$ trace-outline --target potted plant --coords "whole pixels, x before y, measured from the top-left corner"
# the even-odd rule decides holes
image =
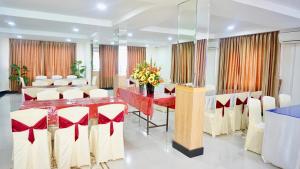
[[[21,83],[21,78],[23,78],[25,85],[27,85],[29,80],[28,76],[27,78],[28,68],[25,66],[23,66],[21,67],[15,64],[11,64],[11,75],[9,77],[10,80],[15,81],[16,81],[19,86]]]
[[[71,69],[73,75],[77,76],[77,78],[81,78],[84,77],[84,74],[86,70],[86,66],[82,66],[81,63],[82,65],[82,61],[78,60],[80,61],[76,61],[72,64]]]

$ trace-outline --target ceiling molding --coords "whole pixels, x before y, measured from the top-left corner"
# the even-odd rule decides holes
[[[267,10],[273,12],[288,16],[295,18],[300,19],[300,10],[299,10],[282,5],[275,3],[272,2],[267,0],[232,0],[232,1],[243,4],[250,6],[251,6]]]
[[[13,8],[0,7],[0,15],[5,15],[19,17],[34,19],[46,20],[59,22],[63,22],[81,24],[92,25],[97,26],[108,27],[112,27],[112,23],[110,20],[98,19],[91,18],[85,17],[79,17],[75,16],[58,14],[54,13],[43,12],[30,10],[25,10],[21,9]]]
[[[211,39],[228,38],[229,37],[241,36],[255,34],[259,33],[263,33],[275,31],[279,31],[277,30],[271,29],[265,28],[267,29],[259,29],[248,31],[243,31],[232,33],[233,32],[229,33],[222,33],[210,34],[209,37]]]
[[[89,39],[89,37],[85,35],[79,34],[72,34],[68,33],[54,32],[45,31],[31,30],[19,29],[1,28],[0,26],[0,33],[12,34],[29,35],[37,36],[48,37],[68,38],[77,39]]]
[[[169,34],[177,35],[179,30],[182,35],[191,36],[195,36],[195,32],[194,30],[186,29],[182,29],[178,30],[175,28],[167,28],[163,27],[151,26],[147,26],[149,27],[145,27],[139,30],[143,31],[152,32],[158,33]]]

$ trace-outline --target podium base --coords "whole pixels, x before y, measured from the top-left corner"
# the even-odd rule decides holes
[[[172,143],[172,147],[185,155],[190,158],[192,158],[198,156],[203,155],[204,149],[203,147],[198,148],[196,149],[190,150],[186,148],[180,144],[176,142],[173,139]]]

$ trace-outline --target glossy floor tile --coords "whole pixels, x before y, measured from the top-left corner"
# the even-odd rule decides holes
[[[131,114],[126,116],[124,129],[125,149],[125,159],[121,160],[113,161],[107,163],[110,169],[154,169],[158,168],[163,169],[197,169],[201,168],[206,169],[273,169],[277,168],[269,164],[265,164],[259,155],[251,152],[245,151],[243,148],[245,139],[243,134],[239,132],[226,136],[222,136],[214,138],[208,135],[204,134],[204,155],[193,158],[189,158],[172,148],[171,144],[172,140],[174,113],[170,113],[170,125],[169,132],[166,132],[164,127],[160,128],[150,129],[150,135],[146,136],[146,122]],[[8,169],[12,167],[12,138],[9,115],[9,112],[18,109],[21,103],[21,95],[17,94],[11,94],[0,97],[0,130],[1,134],[0,149],[0,169]],[[165,123],[166,114],[163,112],[155,111],[153,118],[154,123]],[[94,166],[93,169],[101,169],[101,166]]]

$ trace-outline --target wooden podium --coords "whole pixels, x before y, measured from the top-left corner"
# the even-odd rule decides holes
[[[203,155],[203,122],[205,107],[205,92],[206,92],[205,88],[194,88],[186,86],[178,85],[176,87],[176,98],[175,121],[175,127],[174,136],[172,144],[173,147],[182,153],[191,158],[196,156]]]

